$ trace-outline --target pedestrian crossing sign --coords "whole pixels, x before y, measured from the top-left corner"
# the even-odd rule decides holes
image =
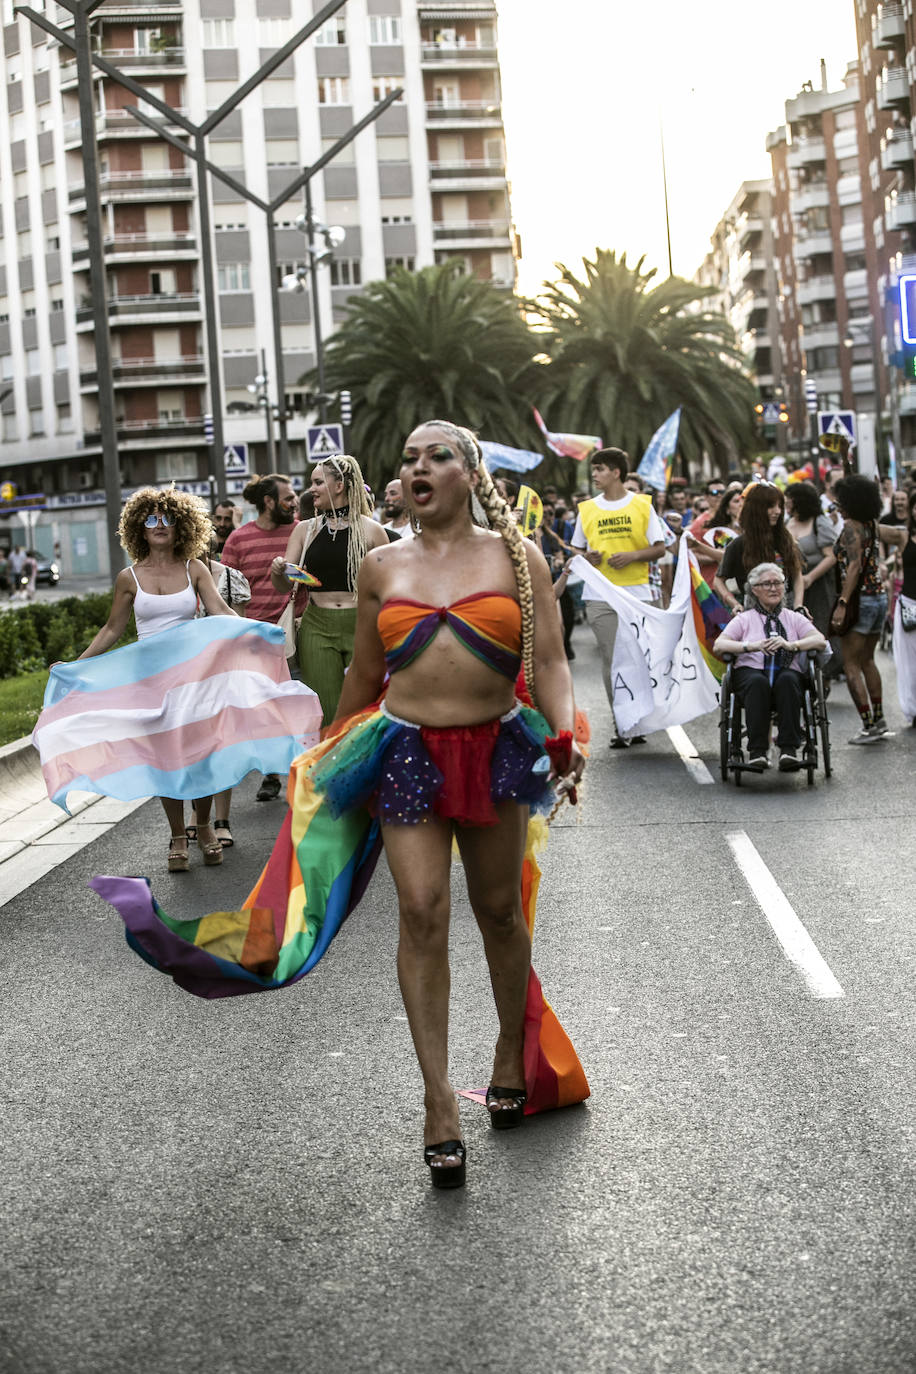
[[[342,425],[329,423],[323,425],[308,427],[307,438],[308,457],[310,461],[318,461],[323,458],[343,454],[343,432]]]
[[[818,436],[833,434],[846,439],[852,445],[856,445],[856,417],[854,412],[844,412],[818,412]]]
[[[235,477],[248,475],[249,469],[248,445],[244,443],[239,443],[232,445],[227,445],[224,450],[225,475]]]

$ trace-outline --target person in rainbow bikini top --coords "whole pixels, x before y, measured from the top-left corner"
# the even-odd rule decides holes
[[[353,659],[340,698],[337,723],[376,704],[390,675],[385,702],[362,723],[346,730],[313,770],[314,787],[338,813],[367,804],[379,818],[387,858],[398,891],[400,918],[398,976],[425,1089],[425,1158],[435,1187],[457,1187],[465,1182],[465,1151],[447,1061],[449,985],[448,942],[452,837],[457,840],[491,976],[500,1024],[487,1103],[494,1128],[520,1125],[526,1105],[523,1029],[530,964],[530,938],[522,912],[521,881],[529,808],[550,809],[556,771],[570,788],[580,779],[585,762],[574,741],[574,697],[548,568],[541,554],[520,534],[482,461],[479,447],[470,432],[438,419],[419,426],[407,439],[399,474],[418,537],[370,550],[360,569]],[[516,703],[516,679],[521,664],[536,711]],[[474,525],[472,503],[485,515],[494,530]]]

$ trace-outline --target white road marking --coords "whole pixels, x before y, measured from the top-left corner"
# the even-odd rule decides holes
[[[666,733],[689,773],[698,784],[713,784],[714,780],[706,765],[700,758],[695,748],[684,730],[680,725],[667,728]]]
[[[821,999],[841,998],[846,995],[746,832],[727,832],[725,838],[750,889],[790,962],[798,968],[812,994]]]

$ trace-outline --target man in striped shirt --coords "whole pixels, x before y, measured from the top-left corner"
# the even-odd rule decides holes
[[[293,526],[297,523],[297,498],[288,476],[274,473],[263,477],[254,477],[243,490],[243,499],[255,506],[258,513],[256,519],[232,531],[227,538],[220,555],[220,562],[225,566],[237,569],[246,577],[251,589],[251,599],[244,611],[247,618],[277,623],[287,603],[288,593],[275,591],[270,578],[271,564],[276,556],[284,556]],[[264,775],[256,799],[264,802],[278,796],[281,784],[278,774]]]

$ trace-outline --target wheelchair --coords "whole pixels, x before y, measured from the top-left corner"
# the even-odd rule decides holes
[[[827,692],[817,651],[809,651],[803,689],[802,712],[803,741],[799,771],[806,771],[808,787],[813,786],[820,759],[827,779],[831,776],[829,721],[826,704]],[[741,785],[743,774],[747,772],[759,773],[758,769],[751,769],[747,762],[746,743],[741,703],[733,682],[734,660],[732,656],[724,656],[727,666],[720,688],[719,734],[720,738],[720,773],[723,782],[727,782],[730,774],[734,775],[736,787]]]

